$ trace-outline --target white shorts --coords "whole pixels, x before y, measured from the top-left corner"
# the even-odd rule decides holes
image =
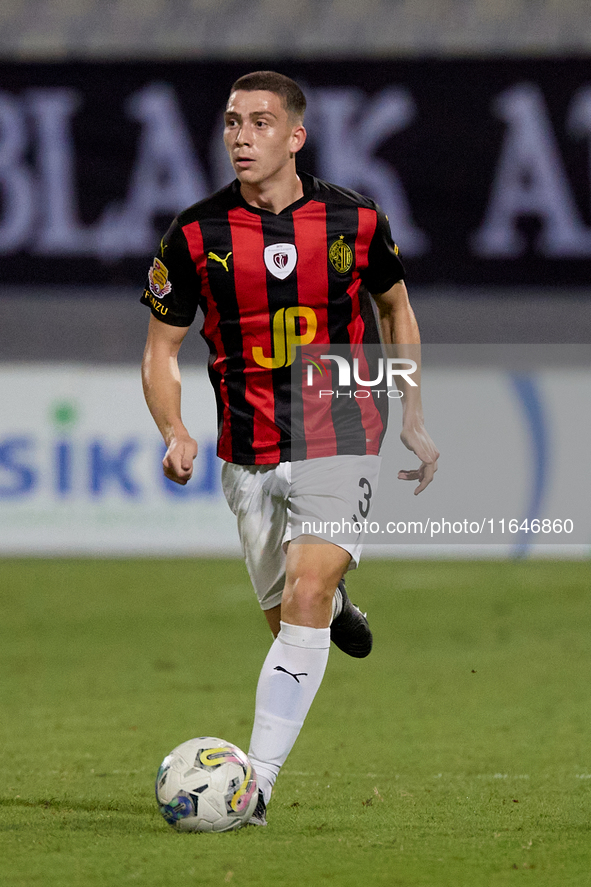
[[[247,568],[262,610],[268,610],[280,604],[285,580],[285,558],[288,544],[301,535],[311,535],[337,544],[352,556],[348,569],[355,569],[361,556],[364,534],[361,526],[368,517],[379,476],[381,457],[373,455],[362,456],[344,455],[273,465],[242,465],[225,462],[222,468],[222,487],[229,506],[237,518],[238,531]],[[343,532],[336,532],[344,523]]]

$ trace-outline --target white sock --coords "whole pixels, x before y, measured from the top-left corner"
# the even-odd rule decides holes
[[[324,675],[330,646],[330,629],[301,626],[281,622],[281,630],[271,647],[262,668],[257,688],[254,725],[249,750],[249,756],[256,771],[266,804],[270,799],[272,788],[280,769],[294,745]]]
[[[343,600],[341,591],[338,586],[333,597],[332,606],[332,612],[331,623],[341,614],[343,607]]]

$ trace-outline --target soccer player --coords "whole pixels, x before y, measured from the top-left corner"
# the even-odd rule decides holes
[[[374,399],[351,402],[355,417],[342,428],[325,412],[320,441],[309,426],[296,442],[292,434],[292,345],[360,345],[380,340],[368,293],[376,300],[383,343],[419,344],[418,329],[403,280],[404,272],[385,216],[372,200],[296,171],[296,156],[307,138],[303,123],[306,100],[297,83],[275,72],[254,72],[233,84],[225,112],[224,142],[237,177],[232,184],[179,214],[166,233],[150,271],[142,300],[152,311],[142,368],[145,399],[168,448],[162,463],[166,477],[184,486],[190,479],[198,445],[181,420],[178,351],[199,306],[204,316],[202,333],[210,349],[209,374],[216,395],[223,490],[236,519],[246,564],[260,604],[275,637],[259,677],[249,755],[259,777],[259,801],[251,823],[266,826],[266,808],[278,773],[296,740],[324,674],[331,640],[352,657],[369,654],[373,639],[366,619],[347,597],[342,576],[359,562],[362,537],[337,545],[327,536],[298,535],[297,520],[353,515],[365,499],[368,506],[379,472],[379,447],[386,423]],[[402,441],[422,460],[419,468],[400,472],[398,478],[418,481],[417,494],[432,481],[439,455],[424,426],[419,387],[404,388]]]

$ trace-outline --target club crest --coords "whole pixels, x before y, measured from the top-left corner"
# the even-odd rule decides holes
[[[348,244],[344,241],[344,235],[341,235],[338,240],[333,242],[329,249],[328,256],[331,263],[335,269],[340,274],[346,274],[351,268],[353,264],[353,254],[351,249]]]
[[[267,270],[275,277],[282,280],[288,277],[294,269],[297,263],[297,251],[295,245],[290,243],[277,243],[266,247],[264,250],[264,260]]]

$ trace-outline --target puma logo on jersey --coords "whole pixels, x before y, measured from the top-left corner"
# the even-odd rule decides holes
[[[208,258],[213,260],[221,264],[227,272],[229,272],[228,261],[229,257],[233,254],[230,250],[227,254],[224,259],[220,258],[219,256],[212,252],[208,252]]]

